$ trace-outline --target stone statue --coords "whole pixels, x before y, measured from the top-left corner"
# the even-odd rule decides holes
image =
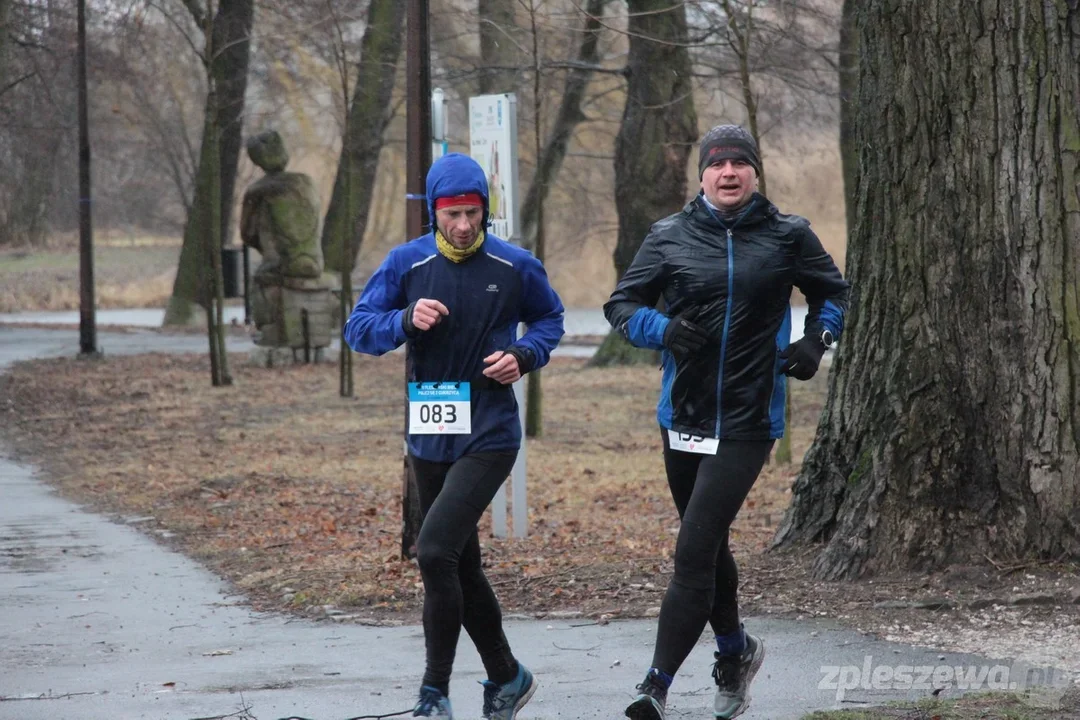
[[[319,234],[320,202],[314,183],[308,175],[285,171],[289,157],[280,135],[271,129],[248,139],[247,150],[250,159],[267,173],[245,191],[242,206],[240,231],[243,242],[260,253],[262,261],[254,272],[254,284],[251,299],[255,344],[262,347],[293,349],[294,360],[300,348],[315,351],[317,360],[321,355],[321,349],[329,345],[333,330],[333,290],[336,278],[323,272],[324,266]],[[268,365],[274,364],[274,355],[267,354],[264,362]]]

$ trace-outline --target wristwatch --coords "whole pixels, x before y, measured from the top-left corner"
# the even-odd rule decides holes
[[[824,329],[821,334],[820,338],[822,343],[826,349],[831,348],[833,344],[835,339],[833,334],[829,329]]]

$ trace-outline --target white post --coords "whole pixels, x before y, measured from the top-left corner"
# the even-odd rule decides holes
[[[444,156],[447,152],[448,145],[447,140],[447,118],[445,94],[441,88],[435,88],[432,93],[432,162]]]
[[[493,531],[495,537],[504,539],[508,537],[507,524],[507,505],[506,484],[502,483],[496,493],[491,504]],[[515,463],[515,471],[517,466]]]
[[[521,446],[511,473],[513,526],[513,533],[515,538],[526,538],[527,532],[526,461],[527,457],[525,431],[526,415],[526,379],[522,379],[514,383],[514,391],[519,407],[519,419],[522,430]],[[519,336],[523,330],[519,328]]]

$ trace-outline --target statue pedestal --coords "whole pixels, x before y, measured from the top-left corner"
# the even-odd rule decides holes
[[[305,364],[304,350],[279,347],[257,347],[249,352],[248,364],[260,368],[271,368]],[[317,348],[310,351],[310,363],[316,364],[326,362],[330,362],[332,358],[327,348]]]
[[[256,345],[269,348],[285,348],[301,351],[306,348],[312,351],[329,346],[335,333],[334,312],[333,276],[324,275],[318,278],[274,278],[272,283],[256,277],[255,292],[252,302],[253,317],[257,329],[252,336]]]

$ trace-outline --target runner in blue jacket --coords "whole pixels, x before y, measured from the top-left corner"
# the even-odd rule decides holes
[[[425,186],[434,231],[393,249],[368,282],[344,329],[345,340],[355,351],[379,356],[408,342],[410,351],[408,455],[418,483],[423,520],[417,542],[417,554],[425,589],[424,620],[427,662],[414,717],[453,718],[449,695],[449,682],[460,631],[463,626],[477,647],[488,675],[484,685],[483,718],[512,720],[536,690],[534,676],[514,658],[502,629],[500,606],[482,570],[477,523],[514,464],[521,440],[518,406],[511,385],[523,375],[544,366],[563,335],[563,305],[549,282],[542,264],[532,254],[486,232],[489,202],[487,182],[482,167],[466,155],[451,153],[432,164]],[[528,331],[517,338],[518,323],[525,323]]]

